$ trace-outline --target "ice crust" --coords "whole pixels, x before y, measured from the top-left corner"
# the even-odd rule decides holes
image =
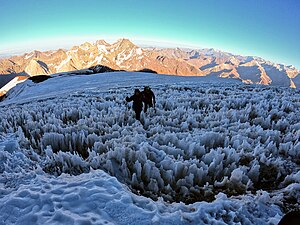
[[[150,109],[146,114],[142,112],[142,123],[135,120],[130,105],[124,101],[125,97],[132,94],[134,88],[143,88],[143,83],[121,83],[125,86],[106,88],[107,83],[91,85],[80,90],[69,87],[69,91],[56,95],[40,98],[28,95],[28,89],[10,98],[1,106],[0,131],[0,189],[0,224],[13,223],[21,224],[34,222],[46,223],[82,224],[86,222],[101,224],[234,224],[277,224],[285,208],[297,208],[300,197],[299,191],[300,187],[299,163],[300,155],[300,96],[299,91],[277,87],[253,86],[234,83],[226,84],[208,80],[204,82],[186,82],[176,83],[169,77],[167,82],[151,86],[157,97],[156,111]],[[51,90],[55,82],[41,84]],[[117,81],[124,81],[119,73]],[[22,93],[26,98],[21,99]]]

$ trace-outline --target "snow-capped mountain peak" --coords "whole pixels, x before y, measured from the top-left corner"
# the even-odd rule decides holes
[[[0,59],[0,74],[25,74],[29,75],[50,74],[85,69],[93,66],[100,65],[107,66],[116,70],[122,70],[133,71],[147,69],[163,74],[193,76],[217,76],[225,78],[233,78],[238,79],[246,83],[255,84],[275,85],[300,88],[300,79],[299,72],[294,66],[287,66],[270,62],[259,57],[234,55],[230,53],[211,48],[205,49],[155,48],[140,48],[127,39],[123,38],[112,44],[107,43],[103,40],[99,40],[94,43],[86,42],[78,46],[74,46],[69,50],[62,50],[43,52],[36,51],[20,56],[15,56],[8,59]]]

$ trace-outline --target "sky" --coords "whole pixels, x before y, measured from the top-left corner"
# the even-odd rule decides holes
[[[293,65],[300,69],[300,0],[178,0],[154,0],[150,1],[136,0],[0,0],[0,56],[35,50],[45,50],[70,47],[75,44],[101,39],[111,41],[121,38],[127,38],[136,43],[157,43],[161,45],[178,46],[201,48],[214,48],[236,54],[262,57],[267,60],[288,65]]]

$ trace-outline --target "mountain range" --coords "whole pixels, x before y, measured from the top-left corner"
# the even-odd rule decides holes
[[[9,75],[11,80],[17,76],[23,76],[20,80],[24,80],[24,76],[29,77],[39,75],[48,75],[58,73],[85,69],[100,65],[106,66],[115,70],[138,71],[147,69],[162,74],[190,76],[216,76],[226,78],[233,78],[238,79],[245,83],[251,84],[275,85],[296,88],[300,88],[300,72],[293,66],[288,66],[281,64],[276,64],[258,57],[236,55],[211,48],[194,49],[172,48],[142,48],[134,44],[127,39],[121,39],[111,45],[103,40],[99,40],[93,43],[86,42],[78,46],[74,46],[68,50],[62,49],[42,52],[36,51],[19,56],[13,56],[9,58],[0,59],[0,84],[2,88],[9,79],[5,76]]]

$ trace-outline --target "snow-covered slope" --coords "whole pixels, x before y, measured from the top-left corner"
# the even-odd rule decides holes
[[[38,84],[27,81],[12,89],[7,95],[7,99],[0,103],[0,224],[238,224],[277,224],[286,210],[299,208],[300,190],[299,154],[300,150],[300,94],[298,90],[276,87],[245,85],[233,79],[212,78],[204,77],[178,77],[152,74],[116,72],[84,76],[59,76]],[[132,94],[135,88],[141,88],[150,84],[157,97],[156,111],[152,109],[142,115],[142,123],[136,121],[130,105],[124,101],[125,97]]]
[[[17,76],[15,77],[5,85],[4,86],[0,88],[0,97],[4,95],[10,90],[18,84],[23,82],[27,80],[28,77],[26,76]]]

